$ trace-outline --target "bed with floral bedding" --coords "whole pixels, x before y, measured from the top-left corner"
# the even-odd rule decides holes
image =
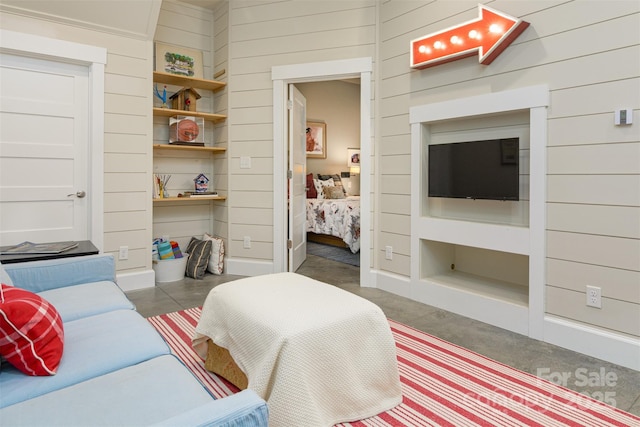
[[[322,199],[314,198],[306,200],[306,214],[307,232],[336,237],[340,239],[348,246],[352,253],[357,253],[360,248],[360,196],[346,196],[348,197],[337,199]]]

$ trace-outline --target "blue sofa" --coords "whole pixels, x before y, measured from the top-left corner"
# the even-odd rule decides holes
[[[0,376],[0,426],[58,425],[63,426],[126,426],[160,425],[173,426],[268,426],[268,413],[266,402],[249,389],[222,399],[215,399],[177,358],[171,354],[167,344],[146,319],[141,316],[116,283],[114,259],[109,253],[91,256],[10,264],[0,266],[0,280],[5,284],[22,288],[38,294],[54,306],[64,322],[64,350],[57,373],[52,376],[28,376],[4,362]]]

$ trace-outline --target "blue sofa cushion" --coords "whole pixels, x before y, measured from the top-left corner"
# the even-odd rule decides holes
[[[165,355],[41,396],[0,410],[0,419],[4,425],[53,426],[140,426],[153,424],[214,401],[212,397],[178,359],[171,355]],[[206,417],[213,420],[217,415],[214,408]]]
[[[82,382],[150,359],[157,356],[170,353],[168,346],[147,320],[134,310],[118,310],[65,323],[65,346],[62,358],[56,375],[48,377],[30,377],[11,367],[4,367],[0,376],[0,408],[4,407]]]
[[[64,323],[93,315],[121,309],[134,310],[135,306],[130,302],[124,293],[115,283],[108,281],[97,282],[77,285],[40,292],[39,295],[51,303],[58,310]]]
[[[13,285],[36,293],[61,287],[100,281],[116,281],[114,260],[112,254],[95,255],[48,260],[6,264],[4,268],[13,281]]]

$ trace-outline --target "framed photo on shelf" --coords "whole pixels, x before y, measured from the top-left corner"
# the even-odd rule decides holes
[[[155,71],[178,75],[186,77],[203,78],[203,60],[202,51],[156,42],[155,45]]]
[[[307,121],[306,134],[306,158],[320,158],[325,159],[327,155],[326,132],[326,123],[319,121]]]

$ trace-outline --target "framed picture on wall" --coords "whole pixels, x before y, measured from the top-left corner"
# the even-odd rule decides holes
[[[320,158],[325,159],[327,154],[326,131],[326,123],[319,121],[307,121],[306,136],[306,158]]]
[[[186,77],[203,78],[203,60],[202,51],[160,43],[155,43],[155,48],[156,64],[155,71],[178,75]]]
[[[349,148],[347,149],[348,161],[348,167],[360,167],[360,149]]]

